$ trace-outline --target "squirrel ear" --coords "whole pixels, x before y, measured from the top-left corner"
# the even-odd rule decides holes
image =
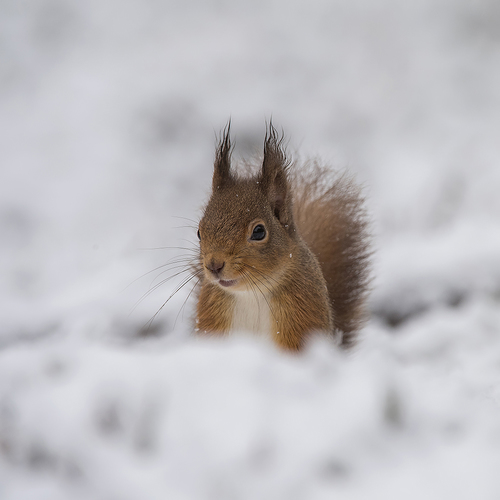
[[[273,210],[274,214],[282,224],[291,224],[291,198],[287,175],[287,171],[289,164],[282,148],[283,136],[279,138],[277,132],[272,123],[270,123],[266,134],[264,148],[264,154],[260,182],[267,196]]]
[[[212,185],[213,191],[219,189],[224,185],[231,181],[232,177],[230,172],[231,158],[231,152],[232,148],[230,140],[230,120],[224,128],[217,146],[215,158],[213,180]]]

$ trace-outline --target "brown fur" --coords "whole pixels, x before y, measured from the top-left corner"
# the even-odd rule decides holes
[[[203,334],[227,334],[231,329],[237,304],[243,300],[245,307],[262,296],[269,310],[255,312],[265,320],[269,315],[270,320],[264,327],[277,345],[290,350],[299,350],[311,332],[324,331],[342,335],[341,340],[344,345],[350,345],[360,324],[368,280],[367,263],[369,254],[366,233],[366,221],[358,188],[345,175],[328,184],[329,172],[315,164],[309,164],[302,174],[290,175],[288,163],[275,129],[270,125],[266,138],[262,165],[259,175],[248,178],[239,178],[231,171],[230,160],[231,146],[227,127],[217,148],[211,197],[200,222],[200,256],[197,272],[203,275],[198,291],[197,314],[197,331]],[[259,241],[253,235],[258,225],[265,228],[265,238]],[[249,327],[254,324],[250,314]]]
[[[342,333],[342,343],[346,346],[352,345],[364,318],[363,308],[368,291],[369,279],[369,258],[371,254],[367,232],[367,218],[359,188],[349,176],[344,173],[333,180],[329,169],[320,165],[316,162],[311,162],[298,171],[294,179],[295,195],[294,215],[296,223],[303,238],[318,260],[327,284],[335,328]]]

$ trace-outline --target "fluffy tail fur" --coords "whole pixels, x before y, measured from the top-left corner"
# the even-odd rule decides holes
[[[291,180],[294,185],[294,218],[302,237],[319,262],[326,281],[333,314],[335,328],[342,333],[342,346],[349,347],[354,343],[356,334],[365,318],[363,308],[369,286],[369,240],[367,230],[367,218],[359,188],[347,174],[339,175],[332,183],[332,172],[314,161],[300,168],[294,169],[296,173]]]

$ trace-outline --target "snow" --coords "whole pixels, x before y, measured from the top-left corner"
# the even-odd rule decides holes
[[[500,154],[500,12],[495,1],[340,1],[115,1],[7,0],[0,5],[0,470],[0,500],[232,499],[499,498],[500,492]],[[187,275],[174,276],[197,245],[196,225],[210,186],[215,136],[231,116],[236,158],[261,150],[266,118],[285,130],[291,156],[318,155],[340,170],[348,167],[365,187],[375,247],[371,317],[356,348],[346,355],[319,337],[299,356],[283,354],[261,339],[241,336],[217,341],[193,338],[191,319],[193,305],[188,284],[150,320]]]

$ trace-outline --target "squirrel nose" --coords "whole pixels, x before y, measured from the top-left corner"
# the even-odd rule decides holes
[[[225,262],[221,262],[217,261],[213,259],[205,266],[216,275],[220,273],[224,267],[225,266]]]

